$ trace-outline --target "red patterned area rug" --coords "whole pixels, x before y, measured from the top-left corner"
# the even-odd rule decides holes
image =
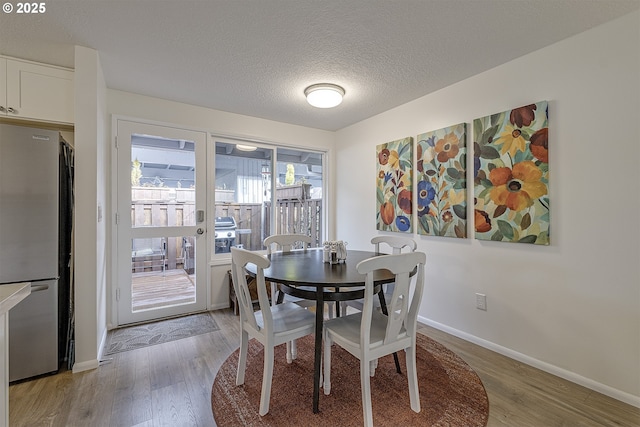
[[[331,394],[326,396],[320,390],[319,413],[315,415],[312,410],[313,380],[313,335],[298,340],[298,358],[289,365],[286,361],[284,345],[276,347],[270,407],[269,413],[262,417],[258,414],[262,379],[263,359],[262,344],[250,339],[244,386],[236,386],[235,382],[239,349],[230,355],[217,373],[212,389],[212,409],[216,424],[221,427],[232,426],[361,426],[363,421],[359,367],[359,361],[335,344],[332,350]],[[381,358],[371,383],[374,426],[436,426],[485,427],[488,421],[489,403],[483,384],[477,374],[457,355],[427,336],[417,334],[417,364],[421,411],[417,414],[410,409],[404,352],[399,353],[403,374],[397,374],[392,356]]]

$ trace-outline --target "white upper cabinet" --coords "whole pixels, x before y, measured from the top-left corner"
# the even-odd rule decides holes
[[[72,70],[8,58],[0,58],[0,116],[41,121],[67,123],[73,124],[74,120],[74,74]]]

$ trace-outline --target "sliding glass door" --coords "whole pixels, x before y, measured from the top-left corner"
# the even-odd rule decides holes
[[[312,247],[323,246],[325,230],[323,199],[324,176],[323,153],[287,147],[280,147],[244,141],[238,141],[214,137],[212,143],[215,147],[215,198],[210,210],[215,212],[216,221],[212,255],[216,258],[228,258],[231,246],[239,246],[249,250],[264,250],[263,242],[266,237],[273,234],[304,234],[312,237]]]

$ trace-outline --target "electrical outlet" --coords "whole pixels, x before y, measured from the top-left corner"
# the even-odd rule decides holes
[[[482,310],[486,311],[487,309],[487,305],[486,294],[476,293],[476,308]]]

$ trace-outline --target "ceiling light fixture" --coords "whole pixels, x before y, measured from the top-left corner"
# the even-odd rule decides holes
[[[245,151],[249,152],[257,150],[257,147],[255,146],[248,145],[236,144],[236,148],[241,151]]]
[[[318,108],[331,108],[340,104],[345,93],[345,90],[340,86],[332,84],[323,83],[321,84],[315,84],[308,87],[304,90],[305,95],[309,104]]]

